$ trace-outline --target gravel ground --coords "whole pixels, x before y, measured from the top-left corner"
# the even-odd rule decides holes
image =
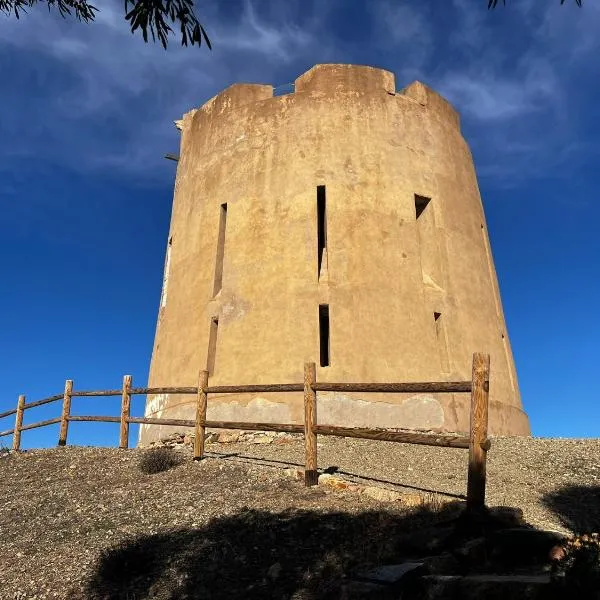
[[[137,466],[143,451],[69,447],[0,456],[0,599],[90,598],[156,599],[195,598],[338,598],[327,594],[325,583],[336,579],[349,563],[375,563],[397,556],[401,534],[448,517],[445,508],[433,514],[425,509],[416,511],[380,502],[352,492],[307,488],[283,475],[284,467],[303,464],[303,441],[295,439],[273,444],[208,444],[207,460],[197,463],[188,459],[172,470],[152,475],[142,474]],[[539,528],[568,532],[572,529],[597,530],[600,522],[600,443],[596,440],[566,440],[506,438],[494,440],[488,463],[488,505],[520,506],[528,522]],[[318,445],[320,469],[336,470],[342,477],[384,487],[462,496],[465,492],[467,453],[461,450],[321,437]]]
[[[589,529],[600,524],[600,439],[564,439],[505,437],[494,438],[488,455],[486,504],[520,507],[529,523],[538,528],[568,533],[575,529]],[[339,467],[338,473],[346,478],[393,489],[465,496],[468,454],[465,450],[401,444],[367,440],[347,439],[321,436],[318,443],[318,462],[320,469]],[[303,466],[304,455],[301,441],[284,445],[240,444],[210,444],[208,449],[217,448],[220,456],[232,455],[229,460],[249,460],[281,467],[278,461]],[[551,497],[559,491],[564,491],[564,497]],[[591,524],[584,523],[586,510]],[[569,494],[576,496],[571,503]]]

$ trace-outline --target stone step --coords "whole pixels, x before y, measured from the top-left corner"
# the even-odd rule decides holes
[[[549,575],[487,575],[453,576],[428,575],[420,578],[416,586],[402,596],[403,600],[527,600],[555,600],[555,596],[551,588]]]

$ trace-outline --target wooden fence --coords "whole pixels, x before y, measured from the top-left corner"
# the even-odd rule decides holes
[[[66,446],[69,423],[76,421],[120,423],[119,448],[128,448],[129,423],[189,427],[195,427],[194,460],[203,459],[206,428],[251,430],[304,433],[305,445],[305,485],[310,486],[317,484],[317,435],[324,435],[457,448],[469,450],[467,493],[467,509],[482,507],[485,502],[486,456],[491,444],[487,434],[490,355],[475,353],[473,357],[471,381],[410,383],[339,383],[317,382],[315,363],[305,363],[304,368],[304,383],[279,384],[208,386],[208,371],[201,371],[197,387],[177,387],[133,388],[131,375],[124,375],[122,389],[95,391],[74,391],[72,380],[66,380],[64,393],[26,404],[24,395],[19,396],[16,408],[0,414],[0,418],[16,415],[14,429],[0,431],[0,437],[13,435],[13,450],[20,450],[22,431],[60,423],[58,446]],[[470,422],[470,436],[450,435],[362,428],[352,428],[317,424],[317,395],[319,391],[409,393],[471,393]],[[297,392],[304,391],[304,425],[251,422],[212,421],[206,420],[208,394],[282,392]],[[143,394],[193,394],[197,396],[196,418],[192,420],[159,418],[136,418],[130,416],[131,396]],[[99,416],[71,416],[71,400],[78,396],[121,396],[121,417]],[[23,426],[24,410],[62,400],[62,413],[59,417]]]

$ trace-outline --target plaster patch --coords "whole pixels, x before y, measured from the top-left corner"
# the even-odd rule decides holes
[[[146,401],[145,413],[144,413],[146,417],[154,414],[160,411],[168,404],[169,394],[156,394]]]
[[[221,321],[224,322],[232,321],[240,318],[244,316],[248,309],[248,303],[233,296],[221,305]]]
[[[207,416],[207,420],[226,421],[239,421],[277,423],[291,423],[291,413],[289,405],[282,403],[273,402],[261,397],[256,397],[246,404],[241,404],[237,402],[220,402],[208,403]]]
[[[444,414],[443,409],[439,402],[433,397],[424,395],[415,395],[398,404],[382,402],[371,402],[350,397],[346,395],[332,392],[318,393],[317,403],[318,423],[355,427],[394,428],[429,429],[442,427],[444,423]]]

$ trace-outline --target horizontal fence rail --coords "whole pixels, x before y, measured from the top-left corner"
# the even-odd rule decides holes
[[[0,418],[4,418],[5,417],[10,416],[16,413],[18,409],[14,408],[16,409],[13,409],[0,413]]]
[[[475,353],[473,357],[471,381],[444,382],[374,383],[344,383],[316,382],[316,363],[306,363],[304,367],[304,383],[293,383],[209,386],[207,370],[200,371],[198,385],[194,387],[132,387],[132,378],[128,375],[124,376],[122,389],[73,391],[73,380],[66,380],[63,393],[29,403],[25,403],[25,396],[21,395],[16,408],[0,413],[0,418],[16,415],[14,428],[0,432],[0,437],[13,435],[13,450],[19,450],[23,431],[60,423],[58,446],[66,445],[69,422],[101,422],[120,423],[119,448],[128,448],[129,424],[175,426],[195,429],[194,448],[194,460],[201,460],[204,456],[205,429],[231,429],[303,433],[305,444],[305,485],[309,486],[317,484],[317,435],[344,437],[464,449],[469,449],[467,488],[467,509],[473,509],[485,504],[486,460],[491,443],[487,435],[489,380],[489,355]],[[317,392],[339,392],[406,393],[471,393],[471,414],[469,436],[464,436],[385,429],[344,427],[317,423]],[[215,421],[206,419],[208,394],[263,393],[268,392],[304,392],[304,424],[251,422]],[[148,417],[130,417],[131,396],[136,395],[153,395],[157,394],[193,394],[197,396],[195,419],[175,419]],[[103,397],[121,396],[121,416],[83,416],[71,415],[71,401],[73,397]],[[60,417],[23,425],[24,410],[62,400],[62,413]]]
[[[471,381],[467,382],[431,382],[409,383],[335,383],[315,382],[313,389],[317,391],[358,392],[377,392],[400,393],[448,393],[471,392]]]
[[[330,436],[347,437],[397,442],[421,445],[439,446],[468,449],[470,441],[469,437],[453,436],[437,436],[430,434],[425,434],[409,432],[397,432],[386,430],[382,430],[363,428],[351,428],[323,425],[315,425],[312,430],[317,434]]]
[[[27,403],[22,407],[26,409],[35,407],[40,406],[57,401],[63,399],[63,394],[60,394],[53,396],[33,402]]]

